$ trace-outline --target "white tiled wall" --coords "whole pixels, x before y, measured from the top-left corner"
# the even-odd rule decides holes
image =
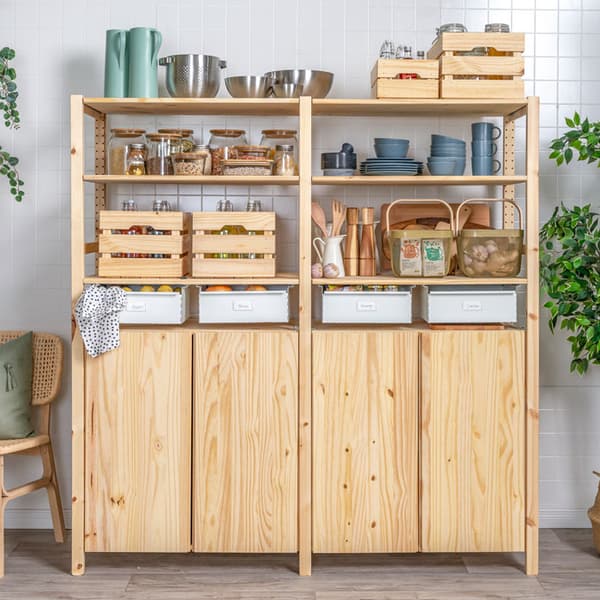
[[[16,134],[0,129],[0,143],[21,156],[26,198],[20,206],[10,199],[4,181],[0,179],[0,328],[26,328],[54,331],[69,339],[69,131],[68,98],[71,93],[102,95],[104,29],[155,25],[164,35],[163,53],[206,52],[228,59],[228,74],[261,73],[272,68],[315,67],[336,71],[332,95],[340,97],[365,97],[369,95],[369,72],[381,42],[387,38],[425,50],[434,37],[434,28],[444,22],[463,22],[472,30],[480,30],[486,22],[502,21],[527,34],[526,69],[527,91],[541,96],[541,168],[542,216],[547,218],[556,202],[600,204],[594,195],[599,177],[594,167],[575,165],[558,169],[546,158],[548,142],[560,132],[564,117],[576,110],[600,120],[600,0],[127,0],[1,0],[0,5],[0,44],[16,47],[23,126]],[[600,467],[600,369],[581,379],[568,373],[569,351],[562,336],[552,337],[542,325],[541,356],[541,501],[542,525],[587,526],[584,509],[591,504],[596,486],[590,470]],[[416,156],[425,156],[428,134],[433,128],[466,136],[468,122],[454,120],[432,121],[426,119],[345,121],[342,125],[323,118],[315,132],[316,170],[320,150],[335,150],[342,141],[352,141],[362,158],[368,151],[374,133],[391,132],[410,136]],[[68,509],[70,494],[70,430],[69,383],[57,403],[53,428],[64,501]],[[7,522],[14,526],[49,526],[46,498],[41,493],[11,504]],[[438,196],[439,189],[353,189],[339,195],[377,203],[401,195]],[[7,478],[11,484],[36,470],[29,458],[9,460]],[[293,233],[294,196],[275,201],[278,212],[287,218],[286,229]],[[248,189],[213,190],[202,201],[207,202],[225,192],[242,205]],[[181,190],[181,206],[196,202],[201,190]],[[254,191],[271,207],[273,192],[267,188]],[[237,123],[257,132],[266,122],[248,121]],[[198,120],[193,127],[206,130],[219,120]],[[466,190],[452,189],[444,197],[451,200],[462,197]],[[315,195],[327,197],[335,192],[326,188]],[[290,266],[295,259],[283,248]],[[154,189],[142,190],[147,200]]]

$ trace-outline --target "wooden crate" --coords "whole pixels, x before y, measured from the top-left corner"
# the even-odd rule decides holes
[[[379,99],[390,98],[439,98],[439,60],[378,59],[371,72],[371,86],[372,96]],[[404,79],[396,78],[399,74],[413,73],[417,75],[418,79]]]
[[[193,233],[192,250],[193,254],[192,273],[194,277],[275,277],[275,228],[276,218],[274,212],[195,212],[193,216]],[[246,233],[221,235],[217,233],[227,226],[243,227],[247,231],[263,232],[262,234],[250,235]],[[215,258],[213,254],[239,255],[237,258]],[[245,258],[248,254],[261,255],[261,258]]]
[[[440,98],[472,98],[476,99],[495,98],[524,98],[524,83],[522,79],[524,72],[524,60],[522,56],[526,39],[523,33],[442,33],[429,51],[428,58],[440,59]],[[492,48],[507,55],[501,56],[460,56],[464,52],[469,52],[478,47]],[[471,77],[481,77],[481,79],[468,79]]]
[[[123,211],[99,211],[99,245],[98,276],[103,277],[181,277],[190,273],[190,247],[191,215],[183,212]],[[145,230],[149,227],[166,233],[159,235],[146,233],[133,235],[118,232],[126,231],[133,226],[140,226]],[[165,258],[131,257],[119,257],[118,254],[163,254]]]

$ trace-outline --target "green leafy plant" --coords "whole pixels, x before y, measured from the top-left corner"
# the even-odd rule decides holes
[[[600,159],[600,122],[590,122],[587,118],[582,121],[579,114],[576,111],[573,118],[566,118],[565,122],[571,129],[552,141],[550,158],[556,160],[558,166],[564,163],[570,163],[573,159],[576,152],[578,161],[586,161],[589,163],[594,163]]]
[[[0,110],[3,114],[4,124],[8,129],[18,129],[20,122],[20,117],[17,105],[18,91],[16,81],[16,72],[14,68],[10,66],[10,61],[14,59],[15,55],[15,51],[7,47],[0,49]],[[8,180],[10,188],[10,192],[17,201],[22,201],[24,194],[21,188],[24,183],[19,177],[16,167],[19,163],[19,159],[11,154],[0,146],[0,174],[6,176]]]
[[[553,333],[558,326],[571,332],[568,338],[572,353],[571,370],[583,375],[591,364],[600,364],[600,251],[600,230],[598,226],[598,214],[592,211],[590,206],[568,208],[561,204],[541,230],[540,237],[541,268],[540,272],[542,288],[550,299],[543,305],[550,311],[549,327]]]

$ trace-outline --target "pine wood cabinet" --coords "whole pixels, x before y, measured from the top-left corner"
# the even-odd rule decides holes
[[[418,550],[418,462],[419,334],[415,332],[373,331],[313,331],[313,552],[414,552]]]
[[[508,330],[504,331],[454,331],[423,333],[422,339],[421,467],[422,489],[422,550],[428,552],[524,551],[525,517],[525,420],[524,331]]]
[[[192,337],[190,332],[172,330],[163,332],[122,330],[120,348],[96,358],[86,358],[85,383],[86,394],[85,517],[85,547],[86,551],[137,552],[186,552],[190,550],[191,481],[191,387]]]
[[[194,453],[193,550],[200,552],[297,552],[297,479],[298,333],[292,330],[264,331],[225,330],[196,332],[194,338]]]

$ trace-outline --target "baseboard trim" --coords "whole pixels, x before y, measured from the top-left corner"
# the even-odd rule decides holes
[[[587,509],[544,509],[540,511],[540,528],[590,528],[591,524],[587,514]]]

